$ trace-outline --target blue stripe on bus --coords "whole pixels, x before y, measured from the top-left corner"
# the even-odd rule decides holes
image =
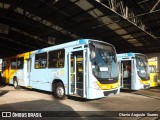
[[[86,44],[87,42],[88,41],[84,39],[80,39],[82,40],[79,40],[79,44]]]

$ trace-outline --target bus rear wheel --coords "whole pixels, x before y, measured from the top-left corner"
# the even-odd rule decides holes
[[[63,84],[60,82],[59,82],[55,84],[54,92],[55,98],[60,99],[65,99],[65,90]]]

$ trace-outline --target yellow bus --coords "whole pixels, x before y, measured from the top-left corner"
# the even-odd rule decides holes
[[[158,79],[157,66],[157,57],[152,57],[154,58],[150,58],[148,61],[150,74],[150,87],[154,87],[158,86]]]

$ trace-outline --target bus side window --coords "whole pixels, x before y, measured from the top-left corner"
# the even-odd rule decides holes
[[[47,66],[47,53],[46,52],[44,53],[36,54],[35,57],[35,68],[37,69],[46,68]]]
[[[51,68],[63,68],[64,67],[64,63],[65,57],[64,59],[65,54],[65,50],[63,49],[59,50],[51,51],[49,53],[49,58],[48,67]]]
[[[17,69],[17,63],[16,59],[11,59],[11,69]]]
[[[2,71],[4,71],[6,69],[7,63],[5,60],[3,60],[2,65]]]
[[[24,59],[24,57],[20,57],[22,58],[18,58],[17,61],[17,69],[23,69]]]

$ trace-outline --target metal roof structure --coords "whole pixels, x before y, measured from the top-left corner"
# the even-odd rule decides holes
[[[108,42],[112,44],[116,47],[118,53],[127,52],[134,52],[149,53],[160,52],[160,0],[0,0],[0,57],[4,57],[14,55],[20,53],[45,47],[59,44],[64,43],[78,39],[83,38],[97,39]]]

